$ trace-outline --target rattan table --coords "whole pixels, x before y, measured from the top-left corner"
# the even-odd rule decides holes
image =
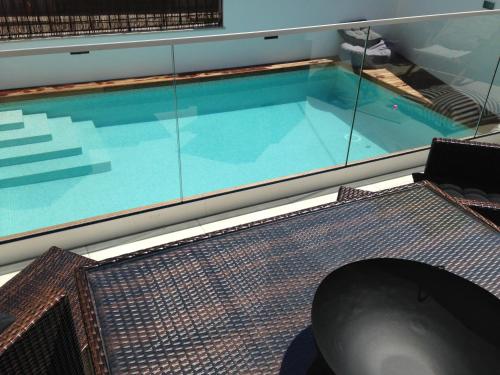
[[[314,346],[309,333],[311,303],[317,286],[329,272],[348,262],[375,257],[395,257],[411,259],[441,266],[478,284],[500,297],[500,233],[474,212],[449,200],[431,185],[425,182],[379,193],[369,197],[334,203],[146,250],[109,260],[79,272],[77,279],[87,333],[97,374],[241,374],[285,374],[287,369],[300,374],[300,357]],[[296,349],[298,341],[307,348]]]

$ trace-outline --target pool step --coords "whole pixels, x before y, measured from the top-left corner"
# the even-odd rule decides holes
[[[23,127],[18,129],[12,129],[0,132],[0,148],[12,147],[51,141],[52,137],[48,128],[46,114],[23,116]]]
[[[23,116],[22,110],[13,110],[9,111],[4,111],[0,112],[0,131],[6,131],[11,130],[20,129],[24,127]]]
[[[7,166],[0,168],[0,188],[5,188],[32,184],[56,180],[71,178],[107,172],[111,170],[111,162],[107,160],[106,156],[96,152],[92,152],[74,156],[51,160],[47,160],[23,164]]]
[[[20,110],[0,112],[0,126],[3,126],[0,137],[0,188],[4,188],[27,185],[107,172],[111,170],[111,163],[105,153],[93,150],[85,153],[80,143],[80,136],[95,128],[91,122],[83,124],[75,124],[70,117],[64,117],[48,119],[46,113],[39,113],[26,115]]]
[[[65,117],[49,118],[47,123],[50,130],[53,134],[63,134],[68,137],[78,140],[78,137],[82,136],[82,132],[86,138],[89,134],[96,134],[96,129],[92,121],[79,122],[75,122],[72,117],[66,116]]]
[[[29,163],[66,157],[82,154],[82,148],[73,141],[69,141],[61,137],[55,137],[52,141],[11,147],[4,149],[0,154],[0,167]]]

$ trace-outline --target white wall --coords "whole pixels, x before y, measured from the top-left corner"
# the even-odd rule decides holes
[[[477,10],[482,10],[483,0],[406,0],[402,0],[397,3],[397,8],[396,12],[398,17],[422,15],[443,13],[472,11]]]
[[[15,42],[0,43],[0,49],[12,49],[39,46],[62,45],[172,37],[253,31],[341,22],[359,18],[375,19],[393,17],[397,0],[377,0],[377,6],[373,7],[373,0],[255,0],[224,0],[224,28],[199,31],[143,33]],[[54,84],[165,74],[171,71],[171,51],[168,47],[93,52],[87,55],[71,55],[67,54],[10,58],[0,58],[0,89],[26,87]],[[304,58],[324,56],[334,53],[337,43],[337,32],[315,34],[315,39],[310,35],[300,35],[284,37],[277,40],[246,40],[181,46],[176,48],[177,71],[212,69],[234,66],[242,66]]]
[[[478,9],[482,4],[482,0],[278,0],[224,0],[224,28],[199,31],[144,33],[65,38],[0,43],[1,50],[40,46],[63,45],[136,40],[253,31],[341,22],[361,18],[373,19]],[[27,87],[55,84],[166,74],[171,72],[171,52],[169,47],[94,52],[86,55],[71,55],[67,54],[10,58],[0,58],[0,89]],[[260,39],[190,45],[176,47],[177,72],[220,68],[325,56],[336,53],[338,38],[336,32],[290,36],[268,41]]]

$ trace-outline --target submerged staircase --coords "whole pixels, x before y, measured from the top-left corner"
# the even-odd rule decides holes
[[[0,188],[6,188],[102,173],[111,171],[111,163],[103,152],[85,150],[79,142],[77,128],[81,126],[93,126],[92,122],[73,123],[70,117],[52,118],[48,119],[45,113],[24,115],[22,110],[11,110],[9,111],[0,111]]]

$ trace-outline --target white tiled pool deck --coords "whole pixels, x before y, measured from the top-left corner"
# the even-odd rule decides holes
[[[199,219],[122,238],[74,249],[72,251],[98,261],[171,242],[243,224],[268,218],[319,205],[336,201],[338,187],[333,187],[329,189],[250,207],[213,216]],[[372,191],[377,191],[408,184],[413,182],[411,175],[411,170],[385,176],[349,185]],[[5,283],[30,262],[23,262],[16,264],[0,267],[0,286]]]

